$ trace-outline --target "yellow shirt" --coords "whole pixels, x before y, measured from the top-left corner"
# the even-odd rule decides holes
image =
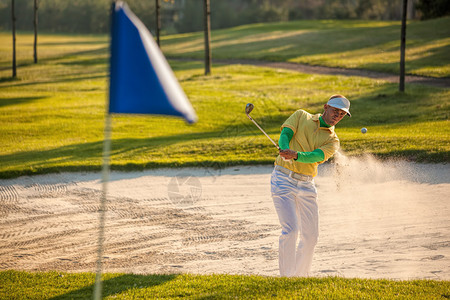
[[[281,131],[285,126],[293,130],[294,134],[289,144],[289,149],[302,152],[311,152],[318,148],[322,150],[325,157],[322,162],[314,163],[302,163],[294,160],[288,161],[283,160],[280,155],[276,158],[275,165],[278,165],[298,173],[315,177],[317,174],[317,169],[318,165],[328,160],[339,149],[340,143],[338,138],[334,130],[334,126],[329,128],[320,127],[320,114],[313,115],[303,110],[298,110],[285,121],[281,127]]]

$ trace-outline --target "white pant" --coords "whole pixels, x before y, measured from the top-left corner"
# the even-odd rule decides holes
[[[272,196],[282,229],[281,235],[279,239],[279,261],[280,275],[288,277],[294,276],[307,277],[311,266],[314,249],[317,243],[319,230],[318,229],[319,224],[318,217],[317,192],[314,182],[299,181],[277,170],[273,170],[271,178],[271,188]],[[296,248],[296,242],[300,235],[300,240]]]

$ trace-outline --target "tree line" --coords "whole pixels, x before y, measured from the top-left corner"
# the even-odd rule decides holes
[[[402,0],[225,0],[211,0],[210,8],[211,12],[211,29],[218,29],[253,23],[285,21],[305,19],[356,19],[379,20],[400,20],[402,15]],[[45,32],[78,33],[106,33],[109,29],[109,19],[111,0],[38,0],[39,12],[39,30]],[[190,32],[203,30],[203,0],[165,0],[160,3],[161,23],[161,29],[163,34]],[[408,11],[408,19],[421,19],[432,18],[450,14],[450,0],[409,0]],[[156,0],[126,0],[129,6],[153,33],[156,31]],[[33,31],[34,0],[15,0],[16,30]],[[11,0],[0,0],[0,30],[11,30],[12,26],[11,17]]]

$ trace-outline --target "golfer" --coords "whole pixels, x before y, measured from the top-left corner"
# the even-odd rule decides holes
[[[279,141],[280,152],[275,162],[275,167],[271,176],[271,190],[272,196],[282,229],[279,239],[279,263],[280,275],[284,277],[290,277],[294,276],[305,277],[309,275],[314,249],[318,239],[318,215],[317,192],[314,182],[314,178],[317,174],[318,165],[328,160],[339,148],[339,140],[334,130],[334,126],[346,115],[351,116],[349,111],[350,103],[348,99],[341,95],[333,95],[324,106],[324,113],[313,115],[303,110],[298,110],[287,119],[281,127],[281,133]]]

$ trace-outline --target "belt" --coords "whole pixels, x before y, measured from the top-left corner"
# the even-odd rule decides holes
[[[275,169],[285,174],[290,176],[292,178],[301,181],[303,181],[312,182],[314,177],[306,175],[294,172],[286,168],[277,165],[276,164]]]

